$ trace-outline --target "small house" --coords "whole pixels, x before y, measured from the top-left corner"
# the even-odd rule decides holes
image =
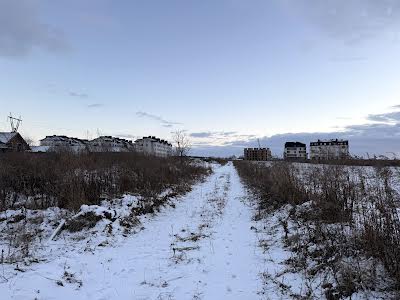
[[[29,150],[30,150],[30,148],[26,141],[23,138],[18,132],[0,132],[0,152],[23,152]]]

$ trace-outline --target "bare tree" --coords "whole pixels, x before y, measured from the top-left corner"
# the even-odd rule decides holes
[[[25,137],[24,139],[26,143],[27,143],[29,147],[31,147],[35,145],[35,143],[34,139],[28,136],[29,137]]]
[[[185,131],[181,130],[176,130],[178,131],[173,132],[173,137],[172,137],[175,144],[175,148],[176,150],[177,156],[182,157],[187,156],[191,148],[191,142],[188,136]]]

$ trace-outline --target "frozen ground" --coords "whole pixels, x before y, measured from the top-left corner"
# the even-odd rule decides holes
[[[196,185],[190,193],[174,201],[175,207],[165,207],[158,214],[141,218],[142,229],[135,233],[110,237],[103,232],[89,231],[81,239],[77,236],[73,239],[66,237],[64,233],[54,241],[44,244],[40,261],[26,266],[2,265],[0,281],[1,299],[246,299],[254,299],[271,298],[267,295],[260,294],[263,290],[263,281],[260,274],[265,271],[265,262],[255,227],[259,226],[252,220],[253,212],[248,202],[248,198],[233,165],[230,163],[221,167],[215,167],[214,173],[203,182]]]
[[[42,211],[25,211],[26,218],[19,222],[21,211],[8,211],[0,214],[0,233],[11,238],[20,230],[27,230],[23,224],[36,224],[35,230],[43,237],[41,241],[30,244],[29,258],[17,264],[0,263],[0,299],[179,299],[324,299],[324,291],[322,285],[328,275],[308,276],[305,269],[293,268],[293,262],[296,256],[285,243],[288,236],[283,224],[287,224],[289,238],[306,235],[299,226],[289,220],[289,212],[293,207],[287,206],[267,214],[258,222],[252,220],[256,214],[254,196],[244,188],[232,163],[223,166],[213,165],[214,172],[202,182],[197,183],[187,195],[166,201],[160,212],[140,216],[138,222],[130,214],[131,210],[140,206],[140,199],[127,195],[121,199],[105,201],[99,206],[83,206],[78,216],[90,212],[110,216],[99,221],[94,227],[75,232],[64,230],[52,242],[48,239],[62,218],[71,218],[71,213],[53,208]],[[385,293],[371,292],[354,294],[351,299],[388,299]],[[9,255],[8,238],[1,238],[0,245],[2,251],[1,262]],[[127,228],[124,224],[127,220],[133,220]],[[3,233],[11,230],[12,235]]]

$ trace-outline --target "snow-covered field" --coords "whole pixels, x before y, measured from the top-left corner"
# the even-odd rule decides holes
[[[396,266],[396,259],[388,263],[385,257],[392,253],[396,258],[398,254],[398,223],[400,214],[398,193],[399,189],[399,169],[394,167],[385,168],[361,166],[338,166],[295,163],[255,163],[255,167],[271,166],[265,174],[273,174],[269,176],[255,177],[258,171],[247,164],[238,164],[238,168],[246,181],[253,190],[255,195],[261,195],[260,221],[257,230],[265,255],[268,259],[262,276],[264,280],[263,292],[273,299],[399,299],[398,286],[392,271]],[[332,218],[341,208],[334,208],[333,204],[344,203],[351,203],[351,218]],[[290,182],[270,180],[279,178],[284,179],[290,176],[280,176],[289,170],[293,177],[298,179],[299,184],[290,186]],[[262,210],[263,205],[268,208],[268,200],[273,198],[283,200],[278,208]],[[378,239],[365,234],[370,229],[382,232]],[[292,199],[284,194],[292,189],[299,193]],[[304,187],[313,192],[305,196],[301,192]],[[375,245],[384,245],[373,253]],[[272,185],[276,190],[263,189]],[[327,193],[336,197],[326,197]],[[268,192],[273,196],[265,197]],[[390,224],[381,227],[380,224]],[[388,241],[394,241],[392,245]]]
[[[143,214],[136,219],[129,212],[141,203],[136,197],[127,195],[121,199],[103,202],[101,206],[83,206],[78,216],[90,212],[109,216],[98,221],[94,227],[75,232],[65,229],[51,240],[49,238],[62,217],[72,217],[56,208],[43,211],[29,211],[25,217],[31,221],[43,220],[36,228],[45,238],[31,245],[30,256],[16,264],[2,263],[0,267],[0,299],[218,299],[299,299],[300,295],[307,295],[308,299],[323,299],[325,295],[322,285],[328,279],[322,276],[310,276],[305,269],[293,267],[297,257],[288,245],[288,240],[296,237],[307,236],[297,224],[289,220],[289,212],[294,208],[289,205],[264,215],[260,220],[254,222],[254,217],[259,213],[254,196],[243,185],[232,163],[222,166],[214,164],[212,174],[194,186],[191,192],[166,202],[159,212]],[[18,230],[21,223],[18,211],[8,211],[0,214],[3,226],[0,230],[11,229]],[[371,292],[353,294],[353,299],[385,299],[385,293]],[[7,250],[7,240],[1,240],[0,248]],[[124,224],[133,218],[133,223]]]
[[[230,163],[224,166],[214,167],[214,173],[204,181],[194,186],[193,190],[183,197],[174,200],[174,206],[165,207],[157,214],[143,216],[136,232],[122,235],[118,230],[113,236],[101,230],[104,226],[103,221],[99,222],[94,229],[72,234],[65,231],[52,242],[44,241],[38,252],[39,261],[26,265],[2,265],[0,271],[1,299],[258,299],[266,297],[259,293],[263,289],[260,275],[264,270],[264,260],[255,229],[256,224],[252,220],[253,213],[246,194],[233,165]]]

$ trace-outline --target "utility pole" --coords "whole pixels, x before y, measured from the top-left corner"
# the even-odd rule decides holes
[[[10,112],[10,116],[9,114],[8,119],[9,120],[12,132],[17,132],[19,127],[22,122],[21,116],[18,118],[14,118]]]

